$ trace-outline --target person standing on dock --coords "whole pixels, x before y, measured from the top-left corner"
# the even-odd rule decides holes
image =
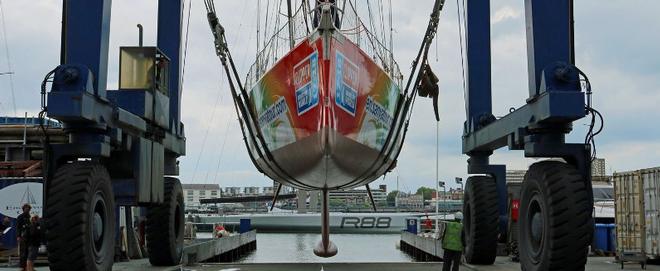
[[[26,270],[27,259],[28,255],[28,250],[27,237],[30,226],[30,218],[31,205],[26,203],[22,207],[23,212],[17,217],[17,221],[16,234],[19,248],[19,252],[20,264],[21,270]]]
[[[462,214],[458,211],[454,216],[454,221],[445,222],[445,227],[441,237],[443,250],[444,250],[443,259],[443,271],[458,271],[461,260],[462,252],[464,245],[463,230],[463,226],[461,222],[462,218]]]
[[[433,223],[429,217],[427,213],[425,218],[424,223],[425,232],[428,232],[432,231],[433,227]]]
[[[5,216],[2,220],[2,222],[0,225],[0,240],[1,241],[4,236],[4,231],[11,227],[11,222],[10,218]],[[4,245],[0,242],[0,249],[0,250],[4,249]]]
[[[26,242],[28,249],[26,267],[26,271],[34,271],[34,262],[36,261],[39,251],[39,247],[41,246],[43,237],[43,231],[41,225],[40,217],[36,215],[31,218],[31,222],[29,227],[27,230],[27,238]]]

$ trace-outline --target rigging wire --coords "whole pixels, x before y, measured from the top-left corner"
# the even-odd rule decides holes
[[[9,80],[11,95],[14,116],[17,116],[17,110],[16,105],[15,92],[13,78],[13,71],[11,61],[11,56],[9,47],[8,42],[5,17],[4,10],[2,5],[2,1],[0,0],[0,16],[2,25],[4,45],[5,45],[5,52],[7,60],[7,64],[8,70],[6,74],[9,76]]]
[[[261,0],[257,0],[257,14],[256,19],[257,23],[256,36],[256,45],[257,43],[256,50],[257,54],[256,55],[256,63],[255,61],[256,69],[256,77],[259,77],[259,65],[260,67],[259,58],[260,52],[261,50],[259,49],[260,45],[260,39],[259,41],[260,33],[260,6]]]
[[[266,0],[266,13],[264,25],[264,41],[263,39],[264,45],[263,44],[264,49],[266,47],[266,43],[268,27],[269,18],[270,10],[270,0]]]
[[[380,18],[381,29],[382,41],[381,43],[383,44],[387,44],[386,34],[385,27],[384,16],[383,5],[382,0],[379,0],[378,4],[379,8]],[[387,66],[389,66],[389,63],[386,63]]]
[[[371,48],[376,55],[377,59],[381,62],[381,66],[386,66],[387,61],[383,58],[382,49],[387,47],[379,41],[377,34],[374,34],[368,30],[367,26],[357,17],[356,18],[356,23],[362,26],[367,35],[367,40],[371,46]],[[351,1],[349,1],[350,5],[354,12],[356,16],[357,16],[357,10]],[[398,78],[399,75],[393,74],[392,78]],[[371,18],[371,13],[369,13],[369,14]],[[373,20],[370,22],[373,23]],[[369,7],[368,8],[370,11]]]
[[[211,123],[213,123],[218,105],[220,103],[222,96],[222,92],[220,91],[223,87],[225,81],[221,81],[220,86],[217,91],[220,92],[216,97],[211,115],[208,121],[209,121],[206,127],[207,128],[204,134],[199,154],[198,154],[193,173],[192,181],[195,181],[200,161],[205,149],[205,147],[207,140],[210,128],[211,128]],[[221,76],[222,78],[222,73]]]
[[[223,137],[223,141],[220,148],[219,154],[218,161],[216,165],[216,169],[213,180],[216,183],[220,183],[218,180],[219,171],[221,166],[222,159],[224,155],[225,146],[228,136],[229,128],[233,122],[228,120],[225,126],[225,129]],[[242,56],[243,61],[240,65],[244,66],[246,61],[249,50],[249,46],[245,46],[245,49],[243,53],[243,58]],[[244,17],[246,9],[246,5],[247,1],[243,5],[242,17]],[[248,40],[245,44],[250,44],[252,41],[252,36],[248,34]],[[238,29],[238,33],[242,33],[241,30],[244,24],[240,23]],[[238,36],[234,37],[234,42],[237,42]],[[208,171],[207,173],[207,179],[208,177]],[[222,73],[221,76],[222,79]]]
[[[303,0],[301,1],[301,5],[303,12],[303,18],[305,26],[306,31],[306,35],[309,35],[310,33],[310,29],[309,25],[308,18],[307,14],[309,13],[308,10],[308,2],[307,0]]]
[[[198,154],[193,172],[193,176],[192,180],[194,181],[197,175],[197,171],[199,167],[199,164],[203,155],[208,137],[209,132],[211,128],[211,123],[213,123],[218,105],[222,102],[223,98],[222,92],[220,91],[224,86],[227,80],[222,80],[222,73],[219,79],[221,79],[220,83],[220,87],[218,89],[219,94],[216,97],[211,115],[208,124],[207,124],[199,154]],[[240,33],[243,25],[244,24],[240,23],[238,28],[238,32]],[[205,182],[208,178],[208,170],[206,175]],[[244,3],[243,10],[245,11],[246,6]],[[238,35],[237,37],[234,39],[238,39]]]
[[[181,81],[181,85],[180,88],[183,92],[183,88],[185,80],[185,73],[186,69],[187,55],[189,36],[189,31],[191,12],[192,4],[192,0],[189,0],[188,7],[188,12],[187,17],[188,15],[186,26],[186,30],[184,46],[184,51],[182,67]],[[185,0],[184,1],[184,7],[185,5]]]
[[[371,33],[376,33],[376,28],[374,22],[373,16],[371,8],[371,1],[369,0],[367,0],[367,6],[369,19],[369,23],[371,31]],[[378,39],[377,36],[376,39]]]
[[[459,1],[460,0],[456,0],[457,8],[457,22],[459,37],[459,42],[461,62],[461,69],[463,92],[464,104],[468,103],[467,102],[467,84],[466,80],[465,61],[464,44],[463,40],[464,40],[463,30],[465,26],[463,23],[466,21],[466,17],[463,17],[463,19],[461,22],[461,7]],[[465,106],[466,117],[468,113],[467,106]],[[465,10],[465,3],[463,0],[463,10]]]
[[[389,47],[390,53],[390,65],[393,69],[394,68],[394,64],[393,47],[393,32],[392,13],[392,2],[393,1],[389,0],[389,16],[390,36],[390,49]]]

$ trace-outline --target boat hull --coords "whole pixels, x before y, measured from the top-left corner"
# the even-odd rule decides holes
[[[250,149],[260,170],[278,182],[304,189],[342,189],[366,184],[381,176],[393,167],[394,162],[403,141],[398,135],[401,131],[395,129],[398,118],[396,114],[401,98],[400,90],[395,82],[358,47],[339,33],[325,34],[317,32],[300,43],[265,73],[250,90],[250,101],[257,120],[256,129],[264,139],[266,149],[251,141]],[[260,151],[270,155],[259,155]]]
[[[321,222],[321,215],[318,213],[309,213],[307,214],[252,214],[238,215],[216,216],[201,216],[199,221],[203,224],[211,224],[220,223],[226,225],[237,225],[241,219],[250,219],[252,227],[261,233],[265,232],[274,233],[318,233]],[[423,216],[423,214],[417,213],[330,213],[329,228],[332,233],[399,233],[406,228],[406,218],[417,218]]]

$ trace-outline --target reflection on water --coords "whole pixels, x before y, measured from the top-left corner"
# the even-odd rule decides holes
[[[307,263],[320,262],[410,262],[413,260],[396,247],[400,239],[400,234],[332,234],[331,239],[337,246],[339,250],[338,254],[334,257],[330,258],[321,258],[314,255],[313,250],[320,238],[320,234],[262,233],[257,233],[257,250],[248,255],[239,262],[244,263],[303,262]]]

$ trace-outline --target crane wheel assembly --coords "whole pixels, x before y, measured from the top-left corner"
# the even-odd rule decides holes
[[[585,184],[583,177],[573,166],[557,161],[545,161],[532,164],[525,176],[521,192],[521,203],[519,241],[520,261],[525,270],[584,270],[588,253],[588,249],[593,233],[593,222],[589,189]]]
[[[464,220],[465,252],[466,261],[471,264],[489,265],[494,263],[496,257],[498,228],[497,189],[495,180],[489,176],[470,176],[467,181],[464,197],[464,204],[463,208]]]
[[[149,260],[152,265],[157,266],[170,266],[178,264],[182,256],[183,249],[184,227],[184,212],[183,193],[181,184],[178,179],[170,177],[165,177],[165,195],[163,204],[154,204],[148,207],[148,211],[146,229],[146,237],[149,254]]]
[[[104,166],[94,162],[84,161],[79,161],[63,165],[56,171],[53,179],[47,190],[46,204],[44,212],[47,223],[49,260],[50,270],[111,270],[112,268],[115,245],[115,209],[113,194],[109,174]]]

